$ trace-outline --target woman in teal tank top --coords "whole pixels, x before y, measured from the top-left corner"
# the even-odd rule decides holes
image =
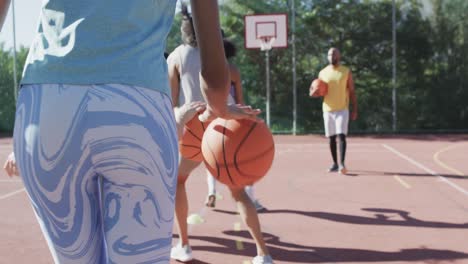
[[[171,26],[175,10],[176,0],[143,0],[135,1],[113,0],[43,0],[37,34],[32,44],[24,70],[17,105],[14,133],[14,153],[7,161],[7,173],[12,174],[17,166],[55,263],[169,263],[169,254],[171,247],[178,158],[176,125],[173,114],[164,51],[167,35]],[[210,33],[219,31],[219,20],[216,0],[191,1],[202,61],[202,87],[207,105],[200,119],[207,120],[220,116],[224,118],[255,118],[259,111],[243,108],[225,106],[229,78],[220,35]],[[0,2],[0,30],[9,4],[8,0]]]

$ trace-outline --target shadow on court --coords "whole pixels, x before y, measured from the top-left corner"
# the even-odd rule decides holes
[[[313,211],[309,212],[294,210],[283,209],[271,210],[266,209],[259,212],[261,214],[295,214],[327,220],[337,222],[350,224],[367,225],[394,226],[419,227],[424,228],[445,228],[464,229],[468,229],[468,222],[462,224],[421,220],[410,216],[409,212],[401,210],[374,208],[362,208],[363,211],[374,213],[372,217],[343,214],[326,212],[315,212]],[[219,210],[217,209],[213,211],[228,214],[238,214],[234,211]]]
[[[193,260],[186,262],[182,262],[176,261],[179,263],[195,264],[210,264],[212,263],[201,261],[202,260],[193,259]]]
[[[356,170],[351,170],[353,171],[349,171],[349,173],[345,176],[396,176],[417,177],[434,177],[434,175],[427,173],[410,173],[400,172],[380,171],[376,171]],[[468,176],[464,175],[446,174],[436,174],[438,175],[447,178],[468,180]]]
[[[459,142],[468,141],[468,134],[464,131],[457,134],[449,134],[445,133],[435,134],[425,134],[409,133],[405,134],[405,133],[394,134],[388,133],[390,134],[366,134],[368,135],[362,134],[363,135],[356,134],[351,136],[363,138],[380,139],[389,139],[406,140],[429,141],[436,141]]]
[[[468,259],[468,253],[449,250],[442,250],[426,248],[413,248],[405,249],[395,252],[387,252],[361,249],[341,248],[333,248],[309,246],[285,242],[278,237],[268,233],[263,233],[271,254],[277,262],[283,261],[299,263],[347,262],[369,262],[398,261],[435,261],[464,259]],[[233,239],[219,238],[208,236],[192,236],[189,238],[216,244],[215,246],[193,246],[193,251],[199,251],[216,252],[222,254],[243,255],[248,258],[256,254],[255,244],[243,241],[244,248],[240,250],[236,248],[236,242],[239,238],[246,239],[252,239],[247,231],[224,231],[223,233],[227,235],[233,236]],[[202,262],[190,262],[193,263],[204,263]]]

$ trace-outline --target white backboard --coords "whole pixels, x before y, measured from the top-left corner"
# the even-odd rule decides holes
[[[250,49],[262,49],[262,41],[268,40],[274,38],[272,45],[273,48],[287,48],[288,44],[288,31],[287,14],[271,14],[251,15],[247,15],[244,17],[245,25],[245,48]]]

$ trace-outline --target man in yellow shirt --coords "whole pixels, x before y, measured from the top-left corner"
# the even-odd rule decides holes
[[[329,65],[320,71],[319,78],[328,84],[328,94],[324,96],[322,108],[324,121],[325,133],[329,140],[329,145],[333,160],[333,164],[328,171],[333,172],[339,171],[342,175],[347,173],[345,164],[346,144],[346,136],[348,132],[348,125],[350,116],[349,105],[350,100],[352,105],[351,120],[356,120],[358,115],[357,109],[357,102],[352,75],[350,69],[340,64],[341,56],[339,50],[335,48],[331,48],[328,52],[328,59]],[[337,136],[339,137],[340,155],[340,163],[338,166],[337,157],[337,147],[336,140]]]

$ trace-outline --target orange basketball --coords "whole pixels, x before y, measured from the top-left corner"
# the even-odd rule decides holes
[[[195,117],[185,124],[182,136],[179,142],[179,150],[182,156],[187,159],[195,161],[203,161],[203,156],[201,152],[201,142],[205,131],[209,123],[204,123],[198,120],[198,114]]]
[[[315,79],[312,83],[310,88],[309,95],[312,97],[319,97],[326,96],[328,92],[328,84],[325,82],[319,79]]]
[[[264,122],[257,122],[249,120],[227,120],[218,118],[211,122],[206,131],[203,137],[202,144],[202,151],[206,167],[216,179],[225,184],[232,187],[242,187],[247,185],[251,185],[259,180],[266,175],[272,164],[274,156],[275,148],[272,134]]]

